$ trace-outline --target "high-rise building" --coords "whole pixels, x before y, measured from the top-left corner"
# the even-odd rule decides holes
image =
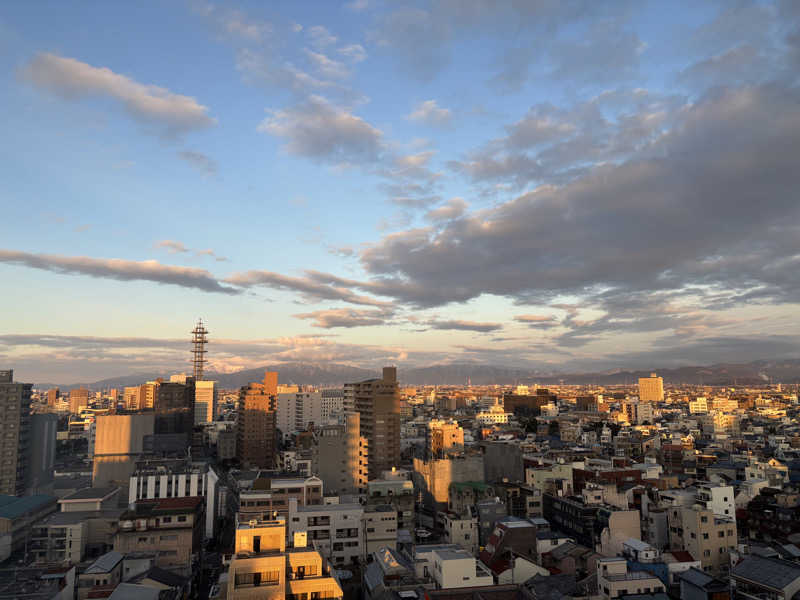
[[[143,386],[130,386],[123,389],[123,403],[126,409],[126,410],[133,411],[139,410],[141,404],[140,395]]]
[[[237,441],[237,457],[243,466],[258,468],[273,468],[275,463],[276,435],[277,372],[266,372],[263,383],[251,383],[240,390]]]
[[[59,388],[50,388],[47,393],[47,401],[48,407],[54,408],[58,402],[59,392]]]
[[[89,394],[89,390],[84,388],[78,388],[70,391],[70,412],[73,414],[77,414],[84,408],[88,407]]]
[[[27,471],[26,495],[53,494],[54,473],[58,422],[57,415],[50,413],[41,413],[30,415],[29,436],[30,440]]]
[[[360,421],[361,433],[367,440],[369,451],[369,479],[379,478],[381,473],[399,465],[400,459],[400,399],[398,387],[396,367],[384,367],[382,378],[365,380],[345,387],[346,392],[351,387],[356,411],[360,413]]]
[[[464,446],[464,432],[457,422],[448,422],[441,420],[431,420],[428,425],[428,448],[432,456],[436,457],[440,457],[449,450],[463,450]]]
[[[204,381],[195,382],[194,417],[194,424],[200,424],[209,423],[213,421],[217,412],[218,396],[217,389],[215,381]]]
[[[0,423],[0,448],[2,455],[0,462],[0,494],[15,496],[24,494],[28,474],[30,411],[32,384],[13,382],[13,370],[2,370],[0,374],[0,409],[2,416]]]
[[[366,438],[361,436],[360,427],[360,415],[356,412],[345,413],[344,423],[324,425],[319,429],[315,454],[315,471],[322,481],[329,494],[358,494],[363,492],[367,483],[368,469],[368,447]]]
[[[651,373],[650,377],[639,378],[638,382],[639,390],[639,399],[643,402],[660,402],[664,400],[663,378],[657,376],[656,373]]]

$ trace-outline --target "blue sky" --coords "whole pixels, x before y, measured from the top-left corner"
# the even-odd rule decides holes
[[[404,366],[466,361],[560,370],[658,366],[797,356],[798,176],[790,158],[800,145],[797,74],[800,70],[800,16],[794,2],[587,2],[455,0],[400,2],[347,2],[9,3],[0,9],[1,188],[0,253],[0,359],[26,380],[70,382],[133,372],[186,368],[185,336],[198,316],[206,320],[216,343],[211,366],[226,371],[284,361]]]

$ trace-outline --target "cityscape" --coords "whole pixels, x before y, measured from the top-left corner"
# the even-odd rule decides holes
[[[0,3],[0,401],[0,600],[800,600],[800,0],[646,0],[640,3],[569,0],[198,0],[119,2],[36,0]]]

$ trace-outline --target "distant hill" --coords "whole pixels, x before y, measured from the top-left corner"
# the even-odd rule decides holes
[[[748,385],[762,383],[800,383],[800,359],[762,360],[738,364],[720,364],[708,366],[689,366],[671,369],[617,370],[598,373],[556,373],[531,369],[511,368],[474,363],[458,363],[418,368],[400,369],[398,375],[402,384],[415,385],[464,385],[470,382],[474,385],[513,384],[552,384],[563,383],[580,385],[593,384],[602,385],[631,384],[654,371],[670,384],[721,385]],[[230,373],[207,373],[205,378],[218,381],[221,388],[229,389],[237,388],[250,382],[262,380],[264,370],[276,370],[279,374],[279,382],[288,384],[337,385],[379,376],[381,371],[331,363],[316,365],[305,363],[282,363]],[[140,373],[80,384],[96,390],[134,385],[166,375],[163,373]],[[80,386],[39,383],[40,388],[57,387],[66,391]]]

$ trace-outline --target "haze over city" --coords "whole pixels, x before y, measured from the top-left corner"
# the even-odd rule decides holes
[[[480,0],[417,2],[210,2],[196,1],[122,3],[10,2],[0,8],[0,112],[3,217],[0,221],[0,364],[13,366],[18,380],[68,384],[137,373],[186,371],[188,331],[201,316],[212,332],[209,368],[218,373],[290,362],[404,369],[447,363],[477,363],[563,372],[660,368],[799,357],[800,175],[800,2],[491,2]]]

